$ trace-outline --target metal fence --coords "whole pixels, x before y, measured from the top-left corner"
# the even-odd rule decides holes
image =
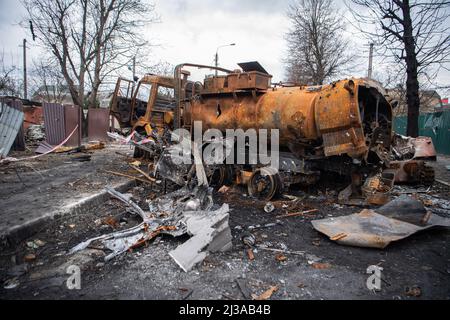
[[[108,109],[102,108],[95,108],[97,109],[90,108],[88,115],[88,131],[89,139],[92,140],[107,141],[108,139],[107,133],[110,128],[110,111],[108,107]]]
[[[68,146],[80,146],[83,137],[82,133],[83,121],[82,112],[81,108],[77,106],[56,104],[54,103],[44,103],[43,108],[46,136],[46,142],[52,145],[57,145],[67,137],[74,129],[78,125],[78,130],[65,145]],[[106,132],[110,130],[110,112],[109,108],[91,108],[88,112],[88,139],[91,140],[107,141],[108,140]]]
[[[61,104],[51,103],[43,103],[44,118],[46,141],[51,145],[57,145],[62,142],[65,138],[65,123],[64,108]]]
[[[450,110],[445,110],[445,111],[433,113],[427,113],[419,115],[419,135],[431,137],[434,145],[438,153],[443,154],[450,155]],[[406,135],[407,121],[406,115],[401,117],[396,117],[394,120],[394,129],[398,134]]]
[[[65,145],[69,147],[81,146],[82,134],[82,118],[81,109],[79,106],[65,105],[64,107],[65,129],[65,137],[69,136],[72,131],[78,126],[78,129]]]
[[[5,157],[7,156],[19,132],[22,128],[24,116],[24,113],[17,108],[11,107],[6,104],[7,103],[0,102],[0,156]]]
[[[20,128],[15,140],[11,148],[11,150],[20,151],[25,151],[25,129],[23,125]],[[24,112],[22,101],[17,99],[11,98],[0,98],[0,102],[4,103],[10,107],[22,112]]]

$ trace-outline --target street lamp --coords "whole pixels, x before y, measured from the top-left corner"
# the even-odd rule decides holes
[[[225,47],[231,46],[235,46],[237,44],[233,43],[230,43],[232,44],[223,45],[219,46],[216,51],[215,58],[215,66],[217,69],[218,65],[218,59],[219,61],[218,53],[219,49]],[[218,75],[218,71],[216,68],[215,73],[216,78]]]

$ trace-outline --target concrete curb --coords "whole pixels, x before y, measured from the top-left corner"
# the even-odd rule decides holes
[[[80,214],[93,208],[103,203],[110,197],[106,190],[103,190],[99,192],[71,204],[47,213],[38,218],[26,221],[23,224],[14,226],[7,230],[4,234],[0,235],[0,249],[3,249],[14,246],[37,233],[48,223],[52,220],[63,216]],[[113,188],[121,193],[125,192],[135,185],[135,180],[130,180],[114,185]]]

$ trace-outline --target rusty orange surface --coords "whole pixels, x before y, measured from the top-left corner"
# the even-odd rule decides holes
[[[433,142],[431,137],[417,137],[419,138],[411,139],[411,142],[414,146],[415,150],[414,159],[435,158],[437,155]]]
[[[280,129],[280,145],[286,145],[290,143],[314,141],[323,138],[325,156],[347,154],[353,157],[363,157],[368,151],[366,143],[359,110],[358,97],[358,86],[371,86],[363,79],[352,79],[339,81],[329,85],[314,87],[288,87],[272,88],[262,92],[256,92],[252,95],[241,95],[237,93],[233,95],[205,96],[192,103],[192,121],[202,121],[204,131],[211,128],[220,130],[224,132],[228,129],[270,129]]]

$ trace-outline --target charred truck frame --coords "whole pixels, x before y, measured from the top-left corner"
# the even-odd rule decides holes
[[[279,171],[274,171],[260,164],[228,165],[216,165],[207,171],[214,184],[219,186],[234,182],[248,185],[249,194],[269,200],[293,184],[314,184],[319,180],[321,171],[329,171],[351,177],[352,184],[339,195],[344,200],[353,197],[361,197],[372,203],[383,203],[387,193],[395,182],[419,182],[430,185],[434,180],[434,171],[425,164],[424,160],[434,160],[436,155],[430,138],[412,139],[395,135],[392,129],[392,109],[395,105],[378,82],[367,79],[345,79],[321,86],[308,86],[271,83],[272,76],[257,62],[239,63],[240,69],[235,71],[209,66],[187,63],[176,66],[173,78],[150,75],[144,77],[138,84],[124,79],[119,79],[111,105],[111,111],[123,128],[128,127],[141,134],[151,135],[155,131],[162,135],[168,130],[182,128],[192,131],[194,122],[201,121],[203,130],[218,129],[224,133],[228,129],[256,129],[279,129],[280,147]],[[220,71],[223,75],[207,76],[203,83],[189,80],[190,73],[185,68],[196,68]],[[148,99],[140,99],[139,95],[145,85],[150,85]],[[142,156],[141,152],[136,152],[135,156]],[[162,89],[172,92],[161,93]]]

